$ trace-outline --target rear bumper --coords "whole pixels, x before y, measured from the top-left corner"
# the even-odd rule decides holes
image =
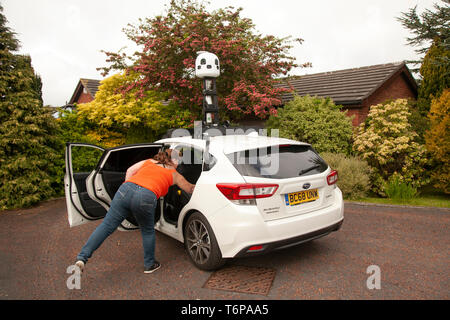
[[[235,255],[235,258],[240,257],[244,257],[253,256],[266,253],[272,251],[287,248],[293,246],[313,240],[327,235],[332,232],[337,231],[340,229],[343,223],[344,219],[343,219],[337,223],[322,229],[318,230],[305,234],[291,238],[273,242],[268,243],[251,245],[244,248]],[[255,250],[248,250],[256,245],[262,248]]]
[[[320,237],[338,229],[344,218],[344,204],[341,191],[337,187],[335,190],[335,200],[332,205],[324,208],[299,215],[265,222],[259,210],[256,206],[240,206],[232,204],[219,210],[211,217],[207,217],[215,234],[223,258],[231,258],[239,256],[245,256],[249,248],[253,248],[248,253],[252,254],[262,253],[296,244]]]

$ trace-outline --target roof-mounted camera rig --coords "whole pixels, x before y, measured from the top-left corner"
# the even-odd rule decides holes
[[[220,76],[220,65],[219,58],[215,54],[204,51],[199,51],[196,59],[195,66],[195,75],[203,80],[203,101],[202,120],[204,125],[208,126],[212,125],[217,127],[219,124],[219,108],[217,94],[216,78]]]
[[[203,98],[202,121],[195,121],[195,129],[170,129],[162,138],[167,138],[173,135],[178,136],[178,134],[184,135],[187,133],[197,139],[208,139],[212,136],[217,135],[238,134],[242,134],[249,131],[249,130],[257,132],[263,128],[250,126],[231,128],[229,122],[227,121],[220,123],[219,114],[219,108],[217,94],[216,78],[220,76],[220,62],[218,57],[212,53],[204,51],[199,51],[195,63],[195,76],[203,80]],[[231,133],[232,129],[236,129],[236,132]]]

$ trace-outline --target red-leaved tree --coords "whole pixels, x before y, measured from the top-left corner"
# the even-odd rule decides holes
[[[202,103],[202,81],[195,77],[195,61],[198,51],[208,51],[218,55],[221,65],[221,74],[217,81],[217,88],[223,117],[234,120],[246,115],[254,116],[263,119],[272,114],[276,114],[275,106],[281,103],[280,94],[288,89],[274,87],[277,78],[287,75],[292,68],[299,67],[288,53],[295,41],[301,43],[303,39],[279,38],[270,35],[266,36],[256,33],[252,20],[241,16],[242,8],[229,7],[211,12],[207,11],[205,5],[190,0],[172,0],[165,15],[140,20],[137,26],[130,25],[125,31],[127,37],[138,45],[142,49],[130,56],[120,52],[116,53],[106,52],[110,65],[102,69],[105,75],[112,70],[123,69],[133,70],[141,75],[139,79],[122,90],[127,91],[137,87],[141,94],[150,88],[166,93],[183,108],[187,108],[196,114],[200,114]],[[131,59],[131,63],[126,63],[126,59]],[[302,67],[309,66],[306,62]]]

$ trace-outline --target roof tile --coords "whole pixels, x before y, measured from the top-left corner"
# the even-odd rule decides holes
[[[292,77],[283,79],[277,86],[288,88],[292,87],[297,95],[307,95],[314,96],[329,97],[336,103],[358,103],[365,99],[400,69],[405,66],[404,62],[390,63],[350,69]],[[284,103],[292,99],[294,93],[285,93],[281,96]]]

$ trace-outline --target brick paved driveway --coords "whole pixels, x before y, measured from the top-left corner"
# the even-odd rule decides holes
[[[450,237],[450,210],[446,209],[370,206],[351,203],[345,203],[345,221],[341,230],[309,243],[262,256],[231,260],[227,265],[239,265],[268,267],[276,270],[275,280],[267,296],[237,293],[202,288],[212,273],[196,269],[190,262],[181,243],[157,232],[156,255],[163,267],[152,275],[142,273],[143,256],[140,232],[115,232],[93,256],[81,281],[81,289],[69,290],[66,285],[68,266],[72,264],[77,253],[99,222],[93,223],[70,229],[68,225],[64,199],[50,201],[31,209],[0,212],[0,299],[336,299],[450,299],[449,259]],[[368,290],[366,268],[371,265],[378,265],[381,271],[381,290]]]

